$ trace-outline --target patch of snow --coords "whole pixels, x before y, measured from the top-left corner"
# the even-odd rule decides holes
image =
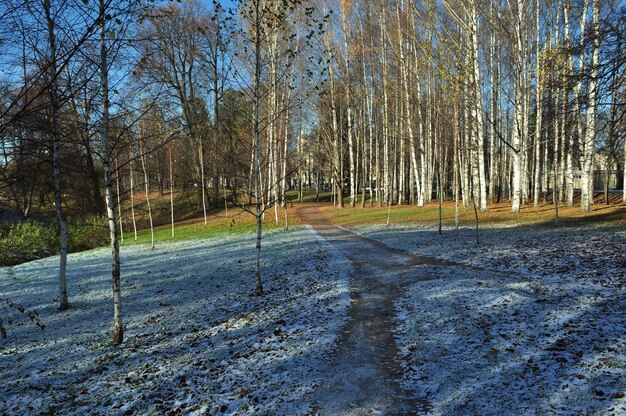
[[[406,295],[395,303],[400,324],[396,332],[405,371],[402,385],[430,403],[429,415],[493,414],[508,415],[609,415],[626,414],[626,281],[626,234],[623,229],[606,228],[494,227],[481,229],[481,246],[475,246],[474,229],[448,230],[439,236],[434,227],[370,227],[357,228],[358,232],[395,248],[462,263],[465,267],[419,266],[431,278],[413,284]]]
[[[0,271],[0,296],[36,312],[45,326],[43,331],[31,323],[27,316],[7,307],[0,312],[11,321],[6,340],[0,339],[0,414],[12,415],[60,413],[65,414],[304,414],[310,410],[306,397],[320,382],[320,370],[326,361],[345,319],[350,300],[348,281],[351,265],[338,251],[319,239],[309,227],[302,227],[287,231],[268,232],[264,236],[261,262],[266,295],[260,298],[252,295],[254,288],[254,235],[248,235],[158,244],[155,250],[140,245],[122,246],[122,293],[126,329],[124,346],[111,347],[112,308],[109,248],[69,255],[68,280],[71,310],[63,313],[57,310],[57,258],[43,259]]]

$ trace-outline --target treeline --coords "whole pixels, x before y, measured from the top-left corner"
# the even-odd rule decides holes
[[[605,188],[623,187],[624,144],[624,12],[619,3],[602,0],[544,2],[446,1],[320,1],[306,3],[273,22],[268,11],[261,41],[260,87],[261,173],[260,196],[267,207],[282,202],[286,189],[302,184],[333,187],[340,205],[347,194],[351,203],[427,203],[441,191],[467,205],[473,198],[483,211],[490,201],[509,199],[515,212],[528,200],[537,204],[556,200],[572,206],[579,190],[581,210],[592,204],[594,170],[604,170]],[[197,189],[199,211],[223,206],[224,200],[253,202],[254,92],[254,57],[242,31],[251,28],[251,1],[228,7],[196,1],[128,4],[110,0],[106,34],[113,58],[108,68],[112,78],[110,131],[114,137],[113,175],[119,183],[121,202],[129,202],[132,190],[145,191],[145,179],[162,194],[170,185]],[[42,2],[7,2],[2,10],[3,72],[2,135],[4,159],[0,189],[2,199],[28,217],[34,208],[54,206],[53,142],[50,135],[50,101],[57,107],[59,173],[68,211],[76,215],[104,215],[103,168],[100,158],[101,97],[98,81],[98,29],[93,16],[96,3],[66,0],[50,4],[57,74],[50,73],[50,32]],[[57,91],[51,101],[50,85]]]
[[[410,203],[421,205],[437,196],[438,189],[466,205],[474,203],[486,211],[490,202],[509,199],[514,213],[525,203],[563,202],[573,207],[575,193],[580,192],[580,209],[587,212],[593,202],[594,171],[603,170],[604,189],[623,187],[625,119],[625,13],[620,2],[597,0],[545,2],[541,1],[445,0],[441,2],[347,0],[336,9],[326,39],[328,82],[319,106],[320,122],[317,132],[328,145],[332,178],[340,195],[346,186],[353,206],[361,191],[363,205],[367,196],[377,204]]]

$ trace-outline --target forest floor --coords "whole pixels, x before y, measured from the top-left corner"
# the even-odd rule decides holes
[[[626,414],[626,228],[617,215],[607,227],[574,223],[560,229],[541,223],[491,221],[481,226],[479,246],[469,222],[458,230],[445,223],[441,236],[431,221],[389,225],[336,224],[327,207],[305,205],[292,210],[294,222],[312,225],[265,233],[262,264],[267,294],[262,298],[253,296],[253,235],[247,233],[164,243],[158,242],[154,251],[141,244],[122,246],[123,292],[127,341],[122,347],[111,347],[110,251],[103,248],[69,256],[70,312],[57,311],[56,257],[0,269],[0,315],[8,337],[0,340],[0,414],[117,414],[350,415],[393,414],[609,415]]]

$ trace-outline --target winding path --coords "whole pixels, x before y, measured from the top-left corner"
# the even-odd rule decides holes
[[[423,269],[416,266],[427,264],[452,265],[456,264],[425,257],[414,256],[409,253],[392,249],[385,245],[336,226],[324,216],[317,207],[302,207],[298,213],[318,234],[336,247],[351,261],[355,270],[350,282],[352,302],[348,314],[348,319],[343,329],[323,383],[313,397],[315,415],[414,415],[427,411],[427,403],[413,399],[401,387],[398,381],[401,377],[402,370],[398,357],[398,351],[393,334],[395,323],[394,301],[403,295],[403,287],[416,281],[430,279]]]

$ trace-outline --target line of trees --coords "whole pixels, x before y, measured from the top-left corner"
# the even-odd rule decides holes
[[[442,191],[461,200],[465,207],[473,201],[485,212],[490,201],[510,200],[512,210],[518,213],[525,202],[546,203],[548,198],[574,206],[574,188],[580,188],[580,209],[588,212],[593,201],[594,170],[623,171],[626,156],[624,152],[625,44],[626,17],[620,3],[602,0],[515,1],[473,0],[417,1],[413,0],[383,1],[340,0],[326,37],[328,82],[325,86],[327,94],[319,102],[319,132],[330,149],[327,168],[337,192],[337,201],[342,205],[341,195],[348,192],[351,206],[369,189],[370,204],[414,203],[421,206],[435,197],[439,183]]]

